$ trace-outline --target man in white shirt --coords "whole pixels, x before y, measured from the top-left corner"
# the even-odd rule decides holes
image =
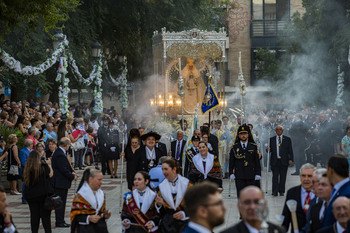
[[[184,199],[186,207],[186,212],[190,218],[190,221],[184,232],[185,233],[209,233],[213,232],[213,228],[220,225],[224,223],[225,219],[226,208],[224,205],[222,197],[218,190],[218,186],[212,183],[206,182],[202,182],[204,183],[197,184],[187,190]]]
[[[318,233],[342,233],[346,232],[347,227],[347,223],[350,218],[350,199],[344,196],[339,196],[333,203],[332,207],[333,207],[332,211],[336,221],[335,223],[329,226],[318,231]]]

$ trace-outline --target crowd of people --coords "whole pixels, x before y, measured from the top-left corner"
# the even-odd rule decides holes
[[[342,205],[344,200],[331,196],[325,187],[334,186],[339,191],[348,180],[350,144],[350,118],[333,110],[328,110],[317,112],[313,110],[289,111],[251,111],[246,119],[241,116],[215,115],[216,119],[208,123],[204,123],[191,133],[186,120],[180,120],[178,127],[168,148],[162,139],[162,132],[152,132],[152,124],[144,119],[140,120],[131,113],[126,113],[125,121],[116,112],[114,108],[104,110],[103,114],[92,114],[91,105],[71,106],[67,115],[61,115],[57,103],[14,102],[2,100],[0,106],[0,120],[3,127],[14,129],[10,135],[2,135],[0,139],[0,160],[6,166],[11,195],[22,195],[22,203],[29,205],[31,216],[31,232],[38,232],[41,219],[45,232],[51,232],[51,211],[45,207],[45,199],[55,193],[62,199],[63,206],[55,210],[56,227],[71,227],[72,231],[79,232],[97,231],[108,232],[106,221],[112,214],[106,209],[106,198],[101,188],[103,178],[109,175],[111,179],[122,178],[118,174],[118,160],[123,159],[126,163],[126,180],[129,191],[125,195],[121,215],[122,227],[124,232],[210,232],[224,221],[225,209],[222,201],[223,179],[234,179],[242,222],[227,231],[237,230],[253,232],[251,228],[261,230],[263,220],[255,213],[255,208],[263,208],[258,200],[265,200],[259,186],[263,168],[272,170],[272,196],[284,196],[288,167],[295,165],[295,175],[299,175],[301,180],[300,186],[287,190],[285,206],[282,213],[284,217],[282,228],[268,222],[268,227],[282,233],[289,228],[292,216],[287,201],[291,199],[297,200],[297,219],[299,231],[312,232],[330,226],[338,221],[334,205]],[[72,181],[78,179],[77,170],[85,170],[75,195],[71,212],[71,223],[66,223],[64,217],[68,191],[71,187]],[[318,226],[315,220],[315,204],[321,209],[316,210],[320,217]],[[322,172],[314,168],[318,164],[327,169]],[[315,182],[311,182],[314,173],[318,175]],[[346,191],[339,196],[348,196]]]

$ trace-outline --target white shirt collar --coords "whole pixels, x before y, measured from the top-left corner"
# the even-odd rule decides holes
[[[60,146],[59,147],[64,153],[65,154],[66,154],[66,150],[64,149]]]
[[[346,178],[343,180],[334,185],[335,192],[337,192],[343,185],[349,181],[350,181],[350,180],[349,176],[348,178]]]
[[[337,230],[338,233],[343,233],[346,229],[341,226],[337,220],[336,224]]]
[[[188,224],[188,226],[197,231],[203,233],[211,233],[211,231],[203,226],[198,224],[191,221]]]
[[[244,223],[248,229],[250,233],[259,233],[259,230],[253,227],[246,222],[244,220]]]
[[[155,150],[153,147],[152,152],[146,145],[146,156],[148,160],[155,159],[156,159]]]

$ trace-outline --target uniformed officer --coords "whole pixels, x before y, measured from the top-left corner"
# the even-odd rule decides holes
[[[108,126],[109,127],[107,131],[106,130],[106,135],[105,158],[108,162],[109,167],[111,174],[111,178],[117,178],[118,159],[119,160],[120,159],[119,138],[119,133],[117,129],[114,129],[114,123],[113,121],[109,121]]]
[[[235,181],[237,192],[238,198],[241,190],[245,187],[251,185],[260,186],[261,168],[259,158],[259,153],[256,145],[251,135],[249,127],[245,123],[238,128],[236,140],[230,152],[230,164],[229,169],[230,175],[230,179]]]
[[[102,172],[104,176],[106,172],[109,174],[111,174],[109,168],[107,164],[106,154],[108,153],[107,144],[107,132],[109,129],[108,124],[110,120],[109,118],[105,116],[102,120],[103,122],[103,126],[99,127],[97,135],[98,141],[98,148],[100,155],[102,171]]]
[[[200,137],[198,136],[193,136],[191,140],[192,142],[192,147],[186,150],[185,157],[185,162],[184,173],[184,177],[188,178],[189,170],[190,172],[192,162],[192,158],[197,154],[199,153],[199,148],[198,148],[200,140]]]

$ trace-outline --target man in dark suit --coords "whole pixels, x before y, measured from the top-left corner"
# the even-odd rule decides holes
[[[230,179],[235,181],[237,192],[238,197],[241,190],[245,187],[250,185],[254,185],[259,186],[260,182],[261,174],[261,169],[259,155],[257,147],[250,133],[250,128],[245,123],[238,128],[238,132],[235,143],[230,151],[229,168]]]
[[[278,191],[282,197],[285,191],[285,186],[286,178],[288,167],[293,161],[293,152],[291,139],[283,134],[283,128],[280,124],[275,128],[276,136],[270,138],[270,148],[267,148],[268,151],[269,149],[271,154],[270,157],[270,162],[272,173],[272,195],[277,196]]]
[[[56,227],[69,227],[70,225],[66,223],[64,219],[66,202],[68,190],[71,186],[71,182],[77,179],[78,175],[74,171],[71,166],[66,156],[67,151],[68,151],[70,146],[70,142],[69,138],[63,137],[59,142],[59,146],[53,154],[52,158],[53,180],[53,184],[55,191],[55,193],[61,197],[64,205],[60,208],[55,210],[56,223]]]
[[[348,225],[348,221],[350,218],[350,202],[349,198],[342,196],[341,196],[336,198],[336,199],[333,203],[333,207],[332,211],[334,216],[335,216],[336,222],[329,226],[321,229],[322,230],[317,231],[317,233],[341,233],[346,232]]]
[[[318,197],[323,200],[316,203],[310,207],[309,216],[309,228],[306,232],[310,233],[314,233],[320,229],[322,228],[323,221],[325,208],[327,207],[329,199],[331,195],[331,192],[333,187],[330,183],[328,179],[326,174],[322,174],[324,175],[320,175],[319,184],[317,189],[317,193]]]
[[[259,201],[264,200],[266,205],[268,203],[264,198],[263,192],[258,187],[252,186],[248,186],[241,190],[241,192],[238,203],[238,207],[240,214],[242,218],[242,221],[220,233],[233,233],[231,232],[240,233],[261,232],[263,231],[262,227],[262,223],[261,219],[259,219],[257,215],[256,210],[259,206]],[[267,222],[268,226],[268,233],[284,233],[285,231],[283,228],[269,222]]]
[[[315,197],[314,193],[312,191],[312,180],[314,169],[315,169],[313,165],[307,163],[302,166],[300,170],[300,179],[301,185],[296,186],[291,188],[287,192],[286,198],[282,214],[284,218],[282,225],[287,231],[292,222],[291,213],[287,205],[287,200],[294,200],[297,202],[296,213],[298,228],[301,229],[305,226],[306,222],[306,214],[309,208],[311,200]],[[291,232],[294,232],[293,225]]]
[[[171,142],[171,151],[169,151],[169,155],[176,159],[180,165],[181,167],[182,165],[182,158],[183,152],[186,142],[186,140],[184,140],[184,134],[182,130],[178,130],[177,133],[177,139]]]
[[[160,150],[161,156],[161,157],[166,156],[167,156],[167,148],[166,144],[161,142],[158,140],[156,142],[156,146],[154,147],[158,148],[159,152]]]
[[[108,137],[109,128],[108,125],[110,121],[108,117],[105,116],[103,119],[103,126],[99,127],[97,134],[98,145],[99,153],[100,153],[102,172],[104,176],[106,173],[111,174],[108,165],[108,159],[107,161],[106,156],[109,152],[110,154],[110,149],[106,147],[109,142]]]
[[[327,166],[327,176],[330,182],[334,187],[327,207],[325,211],[323,227],[331,226],[336,221],[334,216],[332,212],[332,207],[334,200],[340,196],[345,196],[350,198],[350,181],[348,172],[349,166],[347,159],[343,156],[338,154],[332,156],[328,159]]]
[[[226,208],[224,205],[222,197],[218,190],[218,186],[215,184],[207,182],[202,182],[204,183],[197,184],[191,187],[187,190],[185,195],[184,200],[186,207],[186,212],[190,219],[190,221],[184,232],[185,233],[209,233],[213,232],[213,228],[220,225],[224,223],[225,217]]]
[[[292,125],[289,131],[290,136],[293,142],[294,154],[294,158],[293,163],[294,161],[296,171],[291,175],[299,175],[299,171],[301,166],[306,162],[305,155],[305,151],[308,145],[306,137],[308,129],[306,125],[302,120],[302,116],[299,114],[295,117],[297,118],[295,122]]]
[[[135,163],[133,166],[133,174],[134,174],[139,171],[144,171],[149,172],[150,169],[157,166],[158,164],[159,158],[161,157],[161,153],[159,149],[155,147],[156,141],[160,139],[161,137],[160,135],[152,131],[148,133],[141,136],[141,140],[144,142],[145,146],[141,146],[135,153]]]

